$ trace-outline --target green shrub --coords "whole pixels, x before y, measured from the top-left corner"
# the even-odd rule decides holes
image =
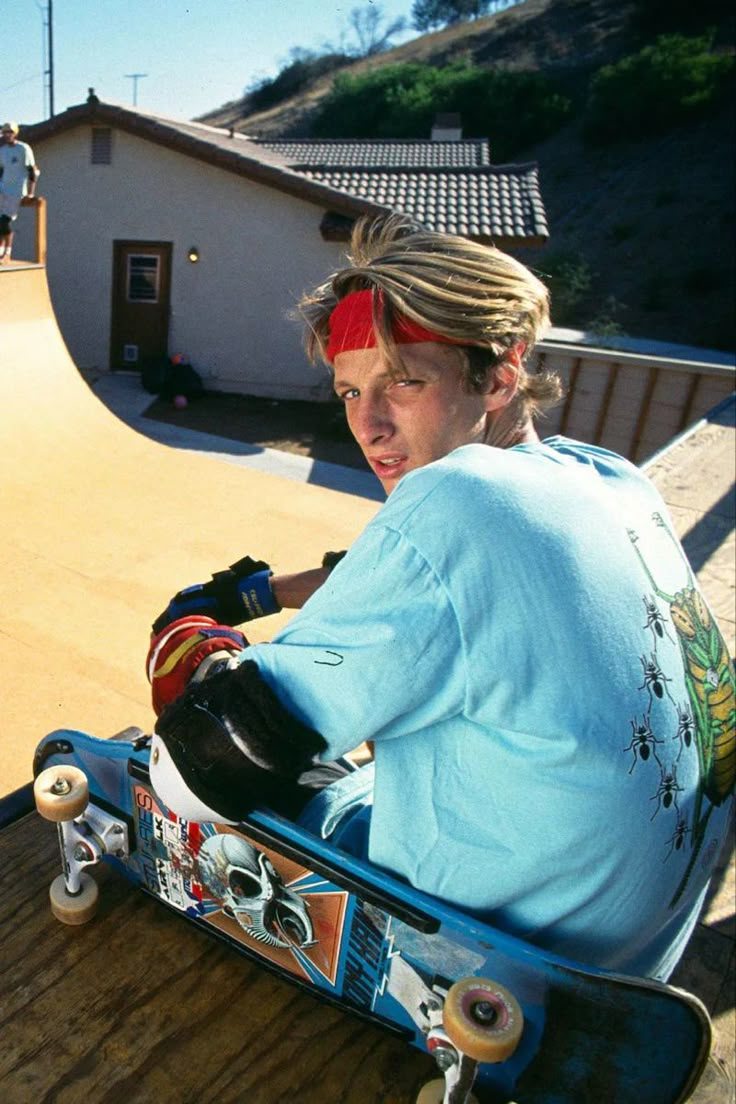
[[[589,140],[598,142],[641,137],[661,133],[677,122],[704,111],[725,96],[733,84],[734,62],[733,56],[711,52],[712,35],[690,37],[674,34],[659,36],[654,44],[599,70],[592,79],[584,122],[584,133]]]
[[[489,137],[493,160],[497,162],[554,132],[569,116],[570,104],[543,75],[537,73],[486,70],[461,60],[441,69],[418,63],[408,63],[385,66],[359,76],[339,74],[311,131],[315,137],[390,138],[424,137],[429,135],[437,112],[460,112],[465,137]]]
[[[599,313],[584,325],[584,329],[590,333],[600,338],[626,336],[626,331],[620,321],[618,316],[626,311],[627,307],[614,296],[610,294],[601,305]]]
[[[576,311],[581,301],[590,290],[592,283],[592,274],[588,262],[580,255],[571,251],[561,251],[551,254],[544,260],[537,274],[549,289],[550,294],[552,318],[555,325],[564,325],[573,324],[576,319]]]
[[[343,66],[350,63],[353,59],[343,54],[332,53],[319,56],[304,55],[296,58],[278,73],[276,77],[266,79],[246,93],[250,110],[257,111],[264,110],[301,92],[310,82]]]

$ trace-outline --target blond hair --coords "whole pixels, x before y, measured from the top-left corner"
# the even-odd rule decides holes
[[[400,352],[391,336],[394,321],[401,314],[421,326],[450,338],[463,347],[466,387],[481,392],[488,387],[490,374],[510,349],[524,345],[524,362],[549,322],[548,290],[523,264],[499,250],[459,236],[430,231],[397,214],[377,218],[363,218],[356,223],[351,240],[347,266],[332,274],[328,280],[301,299],[297,312],[306,323],[305,348],[311,361],[326,360],[331,314],[338,302],[351,292],[369,289],[379,293],[374,306],[374,327],[378,347],[392,369],[401,374]],[[529,373],[522,362],[515,404],[531,417],[559,401],[562,386],[554,373]]]

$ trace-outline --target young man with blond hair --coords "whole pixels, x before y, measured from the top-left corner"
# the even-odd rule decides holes
[[[657,491],[631,463],[606,450],[558,436],[540,440],[535,422],[561,391],[556,377],[527,370],[528,357],[548,321],[547,289],[526,267],[492,247],[412,227],[397,218],[356,228],[349,263],[302,301],[308,352],[328,363],[351,430],[389,497],[348,553],[305,575],[273,577],[266,563],[243,560],[206,583],[178,593],[157,621],[148,665],[159,717],[152,743],[151,778],[164,803],[184,818],[235,821],[256,804],[270,804],[341,847],[367,857],[418,887],[551,951],[611,970],[667,978],[693,929],[726,829],[733,782],[733,669]],[[285,606],[304,606],[269,644],[253,646],[227,627]],[[695,687],[689,657],[697,634],[708,672]],[[353,771],[343,758],[366,741],[373,750],[373,762]]]

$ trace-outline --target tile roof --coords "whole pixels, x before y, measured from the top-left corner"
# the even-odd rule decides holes
[[[317,169],[303,170],[306,176],[336,189],[403,212],[432,229],[506,243],[512,240],[543,241],[548,235],[547,221],[540,193],[536,163],[523,165],[491,166],[480,169],[441,169],[421,170]]]
[[[333,239],[346,240],[351,222],[362,214],[378,214],[397,209],[433,229],[457,233],[507,247],[544,244],[549,236],[536,164],[494,166],[489,163],[488,142],[480,138],[455,141],[408,140],[326,141],[252,139],[238,133],[200,123],[176,120],[102,102],[92,95],[85,104],[74,106],[46,121],[24,129],[32,143],[79,125],[114,125],[140,137],[314,203],[324,209],[323,233]]]
[[[453,141],[412,140],[334,140],[256,139],[252,143],[279,156],[292,168],[309,179],[407,214],[433,229],[510,244],[541,244],[549,236],[536,164],[491,166],[488,143],[484,138]],[[328,229],[338,237],[341,223],[333,219]]]
[[[23,128],[23,133],[32,145],[60,133],[81,126],[111,126],[229,172],[245,177],[316,204],[324,209],[334,208],[346,217],[356,218],[365,213],[382,214],[386,209],[376,207],[363,198],[337,191],[292,169],[283,158],[274,152],[260,147],[247,137],[200,123],[182,121],[143,112],[120,105],[102,102],[91,96],[86,103],[74,106],[42,122]]]
[[[292,168],[302,169],[320,167],[362,168],[375,167],[387,168],[396,167],[405,169],[431,167],[472,167],[490,164],[488,141],[484,139],[463,139],[456,141],[400,140],[341,140],[253,139],[254,144],[282,156]]]

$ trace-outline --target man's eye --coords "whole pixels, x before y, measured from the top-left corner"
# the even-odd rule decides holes
[[[423,381],[415,378],[400,378],[395,381],[395,386],[404,388],[421,386]]]
[[[337,392],[338,398],[344,402],[350,401],[359,395],[358,389],[354,388],[350,388]]]

